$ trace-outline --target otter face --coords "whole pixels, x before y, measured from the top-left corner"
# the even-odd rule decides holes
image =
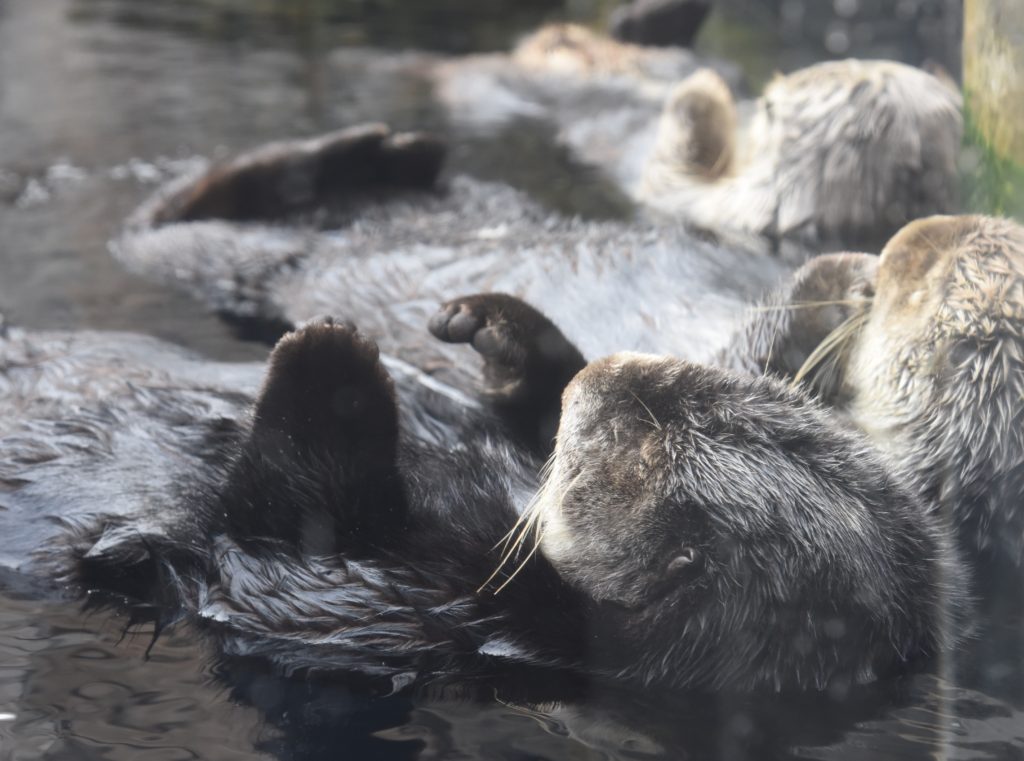
[[[949,506],[961,527],[969,530],[969,543],[982,550],[994,541],[1008,542],[1019,563],[1024,551],[1024,516],[1016,517],[1024,490],[1024,229],[1010,221],[968,216],[926,218],[906,226],[887,244],[880,259],[874,299],[864,328],[854,340],[846,375],[851,418],[880,445],[897,455],[928,500]]]
[[[621,354],[591,364],[576,376],[564,392],[562,416],[550,476],[537,500],[536,509],[540,511],[542,550],[566,578],[586,588],[596,599],[612,601],[631,607],[646,604],[665,583],[698,583],[707,535],[706,518],[685,504],[685,494],[679,493],[673,468],[676,428],[666,429],[660,420],[672,418],[669,384],[685,369],[664,358],[635,354]]]
[[[612,629],[618,646],[600,654],[617,669],[639,671],[640,679],[713,679],[822,686],[840,672],[867,679],[882,659],[889,664],[938,647],[943,638],[940,611],[949,547],[919,503],[889,476],[887,469],[859,437],[841,430],[818,406],[774,380],[738,375],[669,358],[625,353],[591,363],[566,387],[559,431],[549,474],[526,518],[538,527],[539,548],[564,579],[603,606],[597,628]]]

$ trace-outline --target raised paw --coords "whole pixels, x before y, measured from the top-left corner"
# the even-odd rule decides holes
[[[282,338],[272,352],[264,385],[256,404],[253,435],[264,445],[317,450],[325,455],[345,455],[346,462],[389,463],[394,460],[398,429],[396,404],[392,381],[379,361],[379,350],[374,342],[361,336],[352,324],[337,322],[329,317],[310,322]]]
[[[445,303],[429,321],[428,328],[433,335],[446,342],[470,344],[484,359],[485,393],[510,426],[540,450],[546,450],[556,429],[562,391],[569,381],[586,364],[583,356],[552,322],[537,310],[519,299],[505,294],[490,293],[465,296]]]
[[[154,224],[218,218],[237,220],[273,219],[289,213],[315,208],[336,199],[369,192],[405,189],[426,189],[433,185],[440,171],[445,154],[444,142],[422,133],[393,133],[383,124],[369,124],[340,130],[313,138],[269,143],[212,169],[196,182],[168,198],[154,213]]]
[[[461,297],[445,303],[429,321],[428,328],[433,335],[446,342],[470,344],[485,360],[485,375],[489,384],[488,393],[510,396],[532,393],[527,384],[542,380],[546,383],[554,377],[570,373],[561,383],[562,387],[585,363],[579,352],[550,320],[534,308],[517,298],[504,294],[490,293]]]

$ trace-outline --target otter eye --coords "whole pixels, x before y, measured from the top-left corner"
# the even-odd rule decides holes
[[[700,554],[697,549],[690,547],[684,547],[679,554],[670,561],[666,569],[667,573],[676,573],[696,566],[700,558]]]

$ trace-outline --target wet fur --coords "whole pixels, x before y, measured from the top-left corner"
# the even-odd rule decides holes
[[[611,645],[600,654],[616,662],[622,674],[657,682],[662,672],[716,687],[765,684],[825,687],[835,679],[868,680],[902,662],[949,647],[951,615],[962,602],[964,574],[939,520],[929,516],[861,437],[843,432],[814,402],[770,379],[741,376],[665,358],[626,354],[591,363],[567,388],[552,470],[535,503],[543,552],[565,578],[587,594],[610,605],[604,621]],[[664,631],[676,632],[670,643],[660,639]]]
[[[375,347],[344,324],[318,321],[285,338],[276,349],[249,423],[232,396],[235,417],[213,422],[218,455],[192,462],[193,476],[155,509],[157,524],[135,523],[139,515],[106,513],[98,500],[58,531],[35,562],[64,569],[67,579],[162,625],[182,616],[203,624],[224,655],[265,659],[286,673],[354,674],[398,688],[436,678],[499,673],[515,668],[564,669],[666,686],[747,689],[802,689],[867,679],[943,649],[946,630],[934,611],[938,599],[957,601],[957,578],[944,579],[945,549],[924,522],[912,533],[894,519],[912,507],[867,454],[811,407],[782,458],[822,457],[828,472],[847,471],[825,494],[838,505],[847,493],[855,506],[885,498],[890,507],[866,514],[888,526],[872,554],[816,533],[796,551],[813,563],[815,544],[842,569],[817,603],[795,579],[819,589],[819,574],[770,549],[798,529],[787,524],[752,541],[748,521],[710,526],[699,517],[682,532],[670,513],[622,533],[610,513],[606,528],[621,537],[613,558],[649,538],[644,525],[661,525],[654,545],[634,547],[636,557],[657,564],[661,545],[675,535],[700,548],[702,565],[661,576],[653,569],[609,566],[600,583],[615,586],[628,580],[645,605],[582,582],[559,555],[534,554],[507,584],[510,568],[486,584],[498,562],[498,548],[538,485],[539,461],[508,442],[498,417],[399,363],[385,373]],[[736,383],[741,386],[728,419],[759,421],[761,403],[784,428],[805,401],[767,381],[738,381],[720,371],[703,370],[693,401],[721,410]],[[207,397],[210,370],[148,341],[130,379],[113,378],[106,402],[116,406],[167,380],[154,368],[176,368],[178,395]],[[667,461],[656,479],[633,480],[624,460],[593,458],[598,468],[624,469],[619,488],[645,489],[680,478],[679,488],[695,483]],[[784,636],[759,640],[770,650],[738,648],[745,615],[776,616]],[[52,458],[53,469],[78,460],[101,474],[125,455],[88,447]],[[49,479],[34,487],[11,479],[6,499],[19,510],[63,485]],[[677,595],[698,604],[711,589],[730,600],[726,614],[709,609],[676,621]],[[679,412],[663,409],[640,378],[626,401],[645,398],[654,423],[672,426]],[[861,622],[860,605],[875,606],[871,627],[848,629],[845,637],[820,639],[843,614]],[[59,351],[26,378],[25,399],[43,374],[57,379],[68,365]],[[164,414],[150,424],[173,446],[189,453],[194,440],[175,429]],[[62,349],[78,359],[77,378],[93,375],[87,344],[69,336]],[[726,478],[722,506],[741,504],[761,488]],[[898,579],[885,571],[904,539],[915,548]],[[12,464],[32,439],[16,435],[3,440]],[[858,579],[872,573],[872,599],[855,604]],[[50,417],[81,396],[57,394],[50,402]],[[160,458],[143,462],[135,478],[150,477]],[[806,632],[797,625],[810,604],[814,625]],[[802,650],[798,638],[806,633],[823,649]],[[740,583],[745,573],[768,582],[774,572],[779,584]],[[598,568],[608,561],[606,544],[593,556]],[[710,435],[716,428],[702,411],[699,425]],[[512,314],[499,299],[491,316]],[[26,416],[30,431],[47,415]],[[831,456],[849,446],[851,462]],[[251,387],[253,365],[239,368]],[[641,416],[633,422],[647,432],[652,424]],[[607,365],[586,370],[592,379]],[[185,416],[180,424],[206,426]]]
[[[886,245],[881,258],[858,255],[813,259],[760,310],[756,311],[723,356],[723,361],[742,364],[745,357],[771,355],[771,360],[745,370],[765,370],[792,379],[823,333],[854,317],[862,326],[847,337],[829,359],[829,379],[812,387],[847,420],[866,432],[931,507],[953,521],[966,554],[980,565],[1019,567],[1024,556],[1024,522],[1018,509],[1024,499],[1024,389],[1021,384],[1024,377],[1024,236],[1019,225],[1007,220],[967,216],[926,218],[908,225]],[[801,302],[836,302],[831,315],[801,309]]]
[[[277,324],[297,324],[326,313],[351,319],[389,355],[398,356],[469,393],[477,388],[477,376],[466,367],[462,352],[428,339],[422,329],[439,303],[466,292],[503,292],[545,308],[550,319],[585,355],[598,356],[617,350],[661,351],[700,360],[708,359],[737,325],[743,306],[790,271],[793,263],[772,257],[763,243],[701,236],[675,226],[573,219],[555,215],[509,187],[458,176],[430,192],[409,188],[374,197],[352,199],[321,209],[319,218],[292,216],[287,225],[219,219],[158,222],[170,198],[189,193],[195,177],[167,189],[140,208],[114,246],[115,254],[133,269],[158,280],[186,288],[210,308],[242,318],[274,319]]]

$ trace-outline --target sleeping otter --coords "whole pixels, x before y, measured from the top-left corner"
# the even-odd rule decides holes
[[[656,141],[637,191],[640,201],[714,230],[733,228],[773,238],[797,238],[839,248],[878,245],[905,223],[922,216],[956,209],[957,165],[962,132],[961,101],[957,92],[929,73],[895,62],[847,60],[817,64],[771,81],[742,127],[728,85],[712,70],[699,71],[680,83],[666,102]]]
[[[629,188],[637,181],[654,141],[660,109],[675,84],[702,67],[710,67],[733,86],[742,84],[738,66],[724,61],[700,58],[688,50],[655,48],[619,42],[577,24],[550,24],[527,36],[508,53],[466,56],[439,63],[430,75],[436,96],[461,138],[502,134],[503,128],[514,134],[542,124],[549,127],[559,145],[569,148],[572,154],[612,178],[620,188]]]
[[[225,654],[268,659],[288,672],[354,673],[398,687],[427,678],[529,668],[556,668],[676,688],[809,689],[867,680],[949,646],[948,611],[961,601],[962,585],[948,542],[915,500],[857,437],[839,430],[812,402],[774,381],[741,377],[683,362],[620,356],[590,365],[569,385],[550,477],[530,511],[522,512],[536,488],[539,461],[506,441],[502,418],[533,416],[581,358],[555,328],[527,306],[485,296],[449,306],[432,326],[451,340],[472,341],[490,361],[495,397],[505,397],[488,412],[405,371],[387,373],[375,347],[348,326],[325,319],[282,338],[273,354],[249,424],[221,423],[220,456],[197,461],[194,488],[175,489],[156,530],[134,524],[130,511],[110,516],[98,499],[91,514],[80,511],[43,552],[71,555],[74,579],[88,588],[123,594],[162,623],[176,611],[204,624]],[[39,424],[15,402],[2,415],[18,432],[5,440],[6,502],[19,507],[57,485],[33,481],[33,468],[17,465]],[[45,465],[54,474],[69,456],[91,465],[80,472],[114,472],[125,455],[93,445],[49,457]],[[521,517],[528,527],[536,516],[541,552],[494,552]],[[61,400],[83,410],[118,408],[117,394],[100,402],[63,393],[38,414],[47,420]],[[165,451],[191,447],[171,416],[155,420]],[[60,362],[16,372],[27,382],[61,370]],[[128,383],[136,400],[158,391]],[[58,488],[73,493],[75,473],[65,474]],[[470,328],[454,319],[472,311]],[[775,478],[743,478],[768,469]],[[202,386],[184,395],[202,399]]]
[[[1019,511],[1024,492],[1024,229],[1012,221],[975,216],[926,218],[907,225],[886,244],[881,256],[851,255],[815,258],[794,276],[794,283],[756,314],[720,359],[730,365],[743,364],[809,382],[819,395],[870,437],[927,502],[954,519],[963,546],[974,558],[1020,565],[1024,560],[1024,526]]]
[[[903,224],[922,215],[956,211],[957,162],[962,134],[961,99],[955,87],[923,70],[895,62],[851,60],[821,63],[775,78],[759,99],[735,104],[730,90],[739,89],[739,77],[720,62],[701,63],[684,52],[619,43],[576,25],[546,25],[522,41],[508,56],[471,57],[444,63],[434,76],[438,95],[456,125],[490,127],[538,118],[556,124],[558,139],[588,163],[602,169],[643,206],[718,232],[727,230],[836,248],[877,247]]]
[[[735,328],[744,306],[790,271],[793,264],[768,255],[763,245],[704,237],[674,226],[583,220],[555,215],[508,187],[457,176],[435,192],[422,191],[426,155],[434,172],[440,171],[440,148],[421,135],[396,136],[380,125],[339,131],[312,141],[281,144],[235,160],[227,170],[170,185],[135,214],[114,246],[115,254],[133,270],[187,288],[209,306],[236,319],[261,320],[271,326],[298,324],[322,314],[346,315],[390,355],[397,356],[468,392],[478,384],[459,352],[426,339],[423,328],[437,304],[464,290],[502,291],[546,307],[552,320],[590,357],[618,350],[662,351],[697,360],[708,359]],[[290,216],[286,224],[248,215],[249,197],[272,198],[280,177],[289,177],[295,164],[308,168],[320,152],[352,162],[351,174],[336,164],[336,183],[346,191],[332,204]],[[347,181],[368,177],[365,167],[386,160],[390,186]],[[317,195],[299,194],[316,205]],[[185,220],[176,209],[189,209]]]
[[[686,82],[680,108],[704,126],[681,131],[677,108],[664,117],[660,153],[650,163],[649,183],[676,183],[653,194],[674,204],[679,214],[715,231],[701,236],[662,221],[588,221],[556,215],[509,188],[460,176],[428,193],[441,169],[442,146],[421,135],[392,135],[381,125],[346,130],[309,140],[280,143],[239,157],[227,165],[177,180],[133,214],[112,249],[133,271],[186,286],[211,307],[234,319],[259,319],[274,326],[294,324],[324,313],[348,314],[388,351],[405,356],[416,347],[389,343],[396,336],[416,336],[428,305],[461,290],[502,291],[563,311],[551,316],[567,330],[603,311],[602,291],[636,287],[636,295],[619,299],[637,309],[639,322],[681,322],[664,313],[665,304],[701,335],[683,344],[656,347],[631,338],[583,348],[594,356],[618,349],[662,350],[704,360],[731,329],[735,308],[774,283],[791,265],[760,256],[780,244],[788,259],[801,260],[808,254],[798,245],[767,238],[862,239],[888,234],[909,214],[947,209],[960,122],[954,94],[899,65],[848,62],[792,75],[776,84],[761,102],[755,132],[765,144],[736,145],[730,137],[732,105],[724,85],[707,71]],[[844,97],[855,95],[853,110],[844,99],[828,117],[803,107],[831,87]],[[884,136],[870,132],[879,121],[864,114],[883,111]],[[852,142],[872,149],[867,160],[857,159]],[[564,307],[567,281],[576,284],[574,302]],[[892,98],[910,88],[915,96],[895,106]],[[434,366],[441,360],[431,353],[419,366]],[[678,200],[692,189],[692,209]],[[808,190],[810,195],[788,191],[789,186]],[[395,331],[395,318],[408,328]],[[738,155],[749,150],[755,162]]]

